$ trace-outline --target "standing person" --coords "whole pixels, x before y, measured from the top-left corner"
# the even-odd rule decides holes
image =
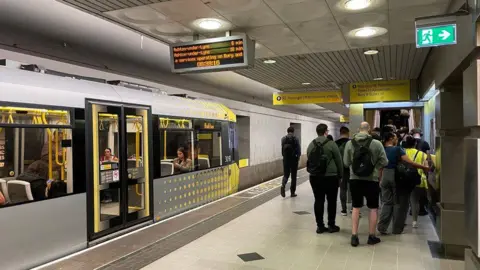
[[[358,231],[360,208],[363,207],[364,197],[366,198],[367,206],[370,210],[369,219],[369,231],[368,244],[372,245],[382,242],[379,238],[375,236],[375,231],[376,227],[379,202],[379,191],[378,178],[374,176],[375,170],[387,165],[388,161],[382,143],[374,139],[369,135],[370,129],[370,125],[366,122],[361,122],[359,130],[360,132],[354,135],[353,139],[346,144],[345,151],[343,159],[344,165],[350,168],[350,186],[353,210],[352,215],[352,230],[351,245],[354,247],[359,246]]]
[[[421,138],[423,137],[423,133],[421,129],[419,128],[415,128],[411,130],[411,135],[415,138],[416,142],[416,149],[421,151],[427,154],[427,159],[431,161],[430,151],[431,149],[429,143]],[[427,196],[427,187],[422,188],[424,189],[418,190],[419,202],[419,215],[422,216],[428,215],[428,213],[426,209],[428,207],[426,207],[428,203]]]
[[[282,138],[281,141],[282,153],[283,159],[284,175],[281,188],[281,196],[285,198],[285,187],[291,174],[291,186],[290,184],[291,197],[295,197],[298,195],[294,192],[296,191],[296,186],[298,165],[299,159],[301,155],[301,148],[298,139],[294,135],[294,128],[290,126],[287,130],[287,135]]]
[[[387,125],[384,127],[388,128],[385,130],[395,133],[397,132],[397,129],[395,125],[393,120],[392,119],[388,119],[387,121]]]
[[[307,170],[310,175],[310,182],[314,195],[315,200],[314,205],[314,209],[317,226],[316,232],[320,234],[327,231],[331,233],[339,232],[340,228],[335,223],[337,199],[338,194],[339,180],[342,176],[343,172],[343,166],[339,149],[335,143],[327,138],[328,134],[328,127],[324,124],[319,124],[316,129],[318,137],[311,142],[307,149]],[[327,198],[328,224],[328,228],[325,227],[324,220],[324,211],[325,197]]]
[[[428,169],[428,167],[415,163],[409,158],[404,149],[398,146],[398,139],[395,133],[387,133],[385,136],[385,151],[388,159],[388,163],[383,170],[382,177],[380,185],[382,194],[383,205],[378,226],[378,231],[382,234],[387,234],[387,230],[393,218],[392,233],[395,234],[399,234],[403,233],[406,218],[408,210],[410,196],[412,189],[405,183],[398,181],[399,176],[396,172],[397,165],[402,161],[415,168],[422,169]]]
[[[413,228],[418,228],[418,224],[417,224],[420,207],[420,201],[421,197],[425,192],[427,185],[427,178],[426,174],[424,170],[418,169],[418,173],[421,178],[420,184],[415,187],[411,194],[410,199],[410,203],[412,211],[413,220],[412,225]],[[418,164],[423,164],[423,165],[427,164],[427,154],[417,149],[416,148],[416,142],[417,142],[415,138],[411,136],[407,136],[405,143],[405,150],[408,157],[414,162]]]
[[[341,215],[346,217],[347,213],[347,203],[348,187],[348,183],[350,179],[350,172],[349,168],[343,167],[343,176],[340,183],[340,198],[342,210],[341,211]],[[350,134],[350,132],[348,128],[344,126],[343,125],[340,129],[340,139],[339,139],[334,143],[336,143],[341,155],[343,161],[343,159],[346,145],[349,140]]]
[[[371,133],[372,138],[378,140],[378,141],[382,141],[381,131],[383,131],[378,127],[377,127],[373,129]]]

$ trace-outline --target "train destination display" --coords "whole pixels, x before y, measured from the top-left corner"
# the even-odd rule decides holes
[[[172,72],[177,73],[184,73],[221,71],[245,68],[251,67],[254,61],[254,42],[245,36],[231,36],[229,37],[223,37],[176,44],[171,45],[170,49],[171,53]]]

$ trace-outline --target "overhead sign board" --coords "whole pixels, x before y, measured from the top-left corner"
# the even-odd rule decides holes
[[[341,91],[312,91],[308,92],[273,93],[273,105],[284,105],[305,104],[331,103],[339,103],[343,101]]]
[[[246,68],[253,66],[255,49],[254,42],[246,36],[230,36],[228,37],[223,37],[173,44],[170,46],[171,60],[171,70],[175,73],[192,73],[220,71],[239,69]]]
[[[340,122],[343,123],[348,123],[349,121],[349,117],[348,116],[340,115]]]
[[[416,44],[417,48],[450,45],[457,44],[457,37],[456,24],[447,24],[445,25],[441,25],[416,27]]]
[[[401,101],[410,100],[410,93],[411,89],[409,80],[394,80],[390,81],[378,81],[362,82],[354,83],[350,84],[349,88],[350,92],[350,102],[353,103],[383,102],[396,101]]]

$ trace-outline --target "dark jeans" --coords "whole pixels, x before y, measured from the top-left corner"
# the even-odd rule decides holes
[[[310,175],[310,182],[314,195],[315,200],[314,205],[314,209],[316,221],[318,227],[324,227],[324,212],[325,196],[327,200],[328,221],[328,225],[331,226],[335,225],[336,210],[337,204],[337,198],[339,185],[339,181],[337,176],[328,176],[319,177]]]
[[[284,176],[282,182],[282,187],[285,187],[288,181],[288,179],[291,174],[291,183],[290,188],[291,194],[294,194],[296,190],[297,177],[298,163],[298,159],[284,159],[283,162],[284,172]]]
[[[345,169],[344,172],[343,177],[340,184],[340,198],[342,210],[344,212],[348,211],[347,210],[347,200],[349,187],[350,175],[350,171],[349,169]]]

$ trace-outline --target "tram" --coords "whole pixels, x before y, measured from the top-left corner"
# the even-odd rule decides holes
[[[82,249],[106,237],[119,234],[146,223],[156,222],[238,191],[239,181],[237,138],[235,131],[236,116],[229,108],[214,102],[156,93],[140,86],[123,83],[108,83],[22,70],[19,63],[15,68],[0,65],[0,190],[7,202],[0,207],[2,238],[0,245],[2,266],[9,270],[9,260],[17,266],[30,267]],[[27,261],[21,254],[30,254]]]

